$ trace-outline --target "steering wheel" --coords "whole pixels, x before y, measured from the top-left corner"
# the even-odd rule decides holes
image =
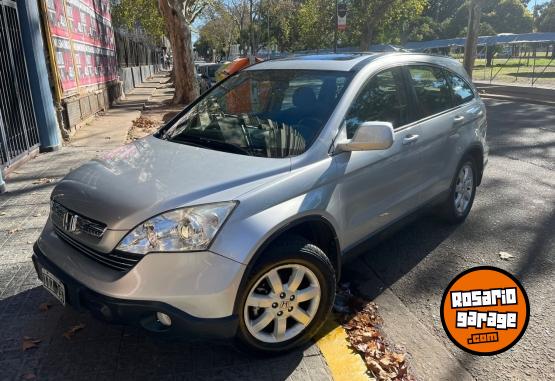
[[[307,144],[309,144],[317,134],[319,129],[322,125],[322,121],[315,117],[304,117],[306,118],[301,118],[297,124],[298,128],[297,130],[301,135]]]

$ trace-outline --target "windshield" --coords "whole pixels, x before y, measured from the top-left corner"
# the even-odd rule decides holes
[[[169,141],[240,154],[273,158],[283,158],[299,155],[307,150],[316,138],[327,121],[351,78],[351,73],[328,71],[304,70],[251,70],[241,72],[225,81],[215,88],[204,97],[183,116],[161,134],[161,138]]]

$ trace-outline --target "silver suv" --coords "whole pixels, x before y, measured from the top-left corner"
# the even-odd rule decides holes
[[[134,324],[158,334],[232,338],[243,347],[265,352],[285,351],[306,342],[318,330],[332,306],[342,261],[358,245],[424,206],[437,205],[448,221],[461,223],[468,215],[487,160],[485,107],[460,64],[448,58],[417,54],[391,53],[305,56],[256,64],[218,84],[151,136],[122,147],[84,165],[67,175],[52,191],[50,219],[34,247],[34,262],[41,281],[60,301],[111,322]]]

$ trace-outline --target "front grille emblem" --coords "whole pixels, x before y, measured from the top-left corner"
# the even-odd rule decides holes
[[[68,212],[65,212],[63,218],[63,229],[68,232],[76,232],[77,230],[77,225],[79,217]]]
[[[67,209],[55,201],[52,201],[51,208],[51,219],[54,225],[59,229],[67,233],[88,235],[97,238],[101,238],[106,230],[106,225],[89,219]]]

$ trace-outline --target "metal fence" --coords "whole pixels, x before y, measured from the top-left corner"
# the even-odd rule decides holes
[[[500,84],[517,85],[531,87],[540,87],[555,88],[555,46],[543,43],[527,43],[523,44],[506,44],[478,46],[477,55],[473,72],[473,81],[486,82],[493,84]],[[448,54],[462,62],[463,58],[463,48],[450,48]]]
[[[162,51],[160,47],[155,44],[149,37],[136,33],[131,33],[121,29],[115,31],[116,49],[118,64],[119,67],[128,67],[144,65],[151,65],[160,64]]]
[[[21,36],[19,20],[15,1],[9,0],[0,0],[0,128],[0,167],[8,166],[14,161],[39,145],[38,133],[31,96]]]

